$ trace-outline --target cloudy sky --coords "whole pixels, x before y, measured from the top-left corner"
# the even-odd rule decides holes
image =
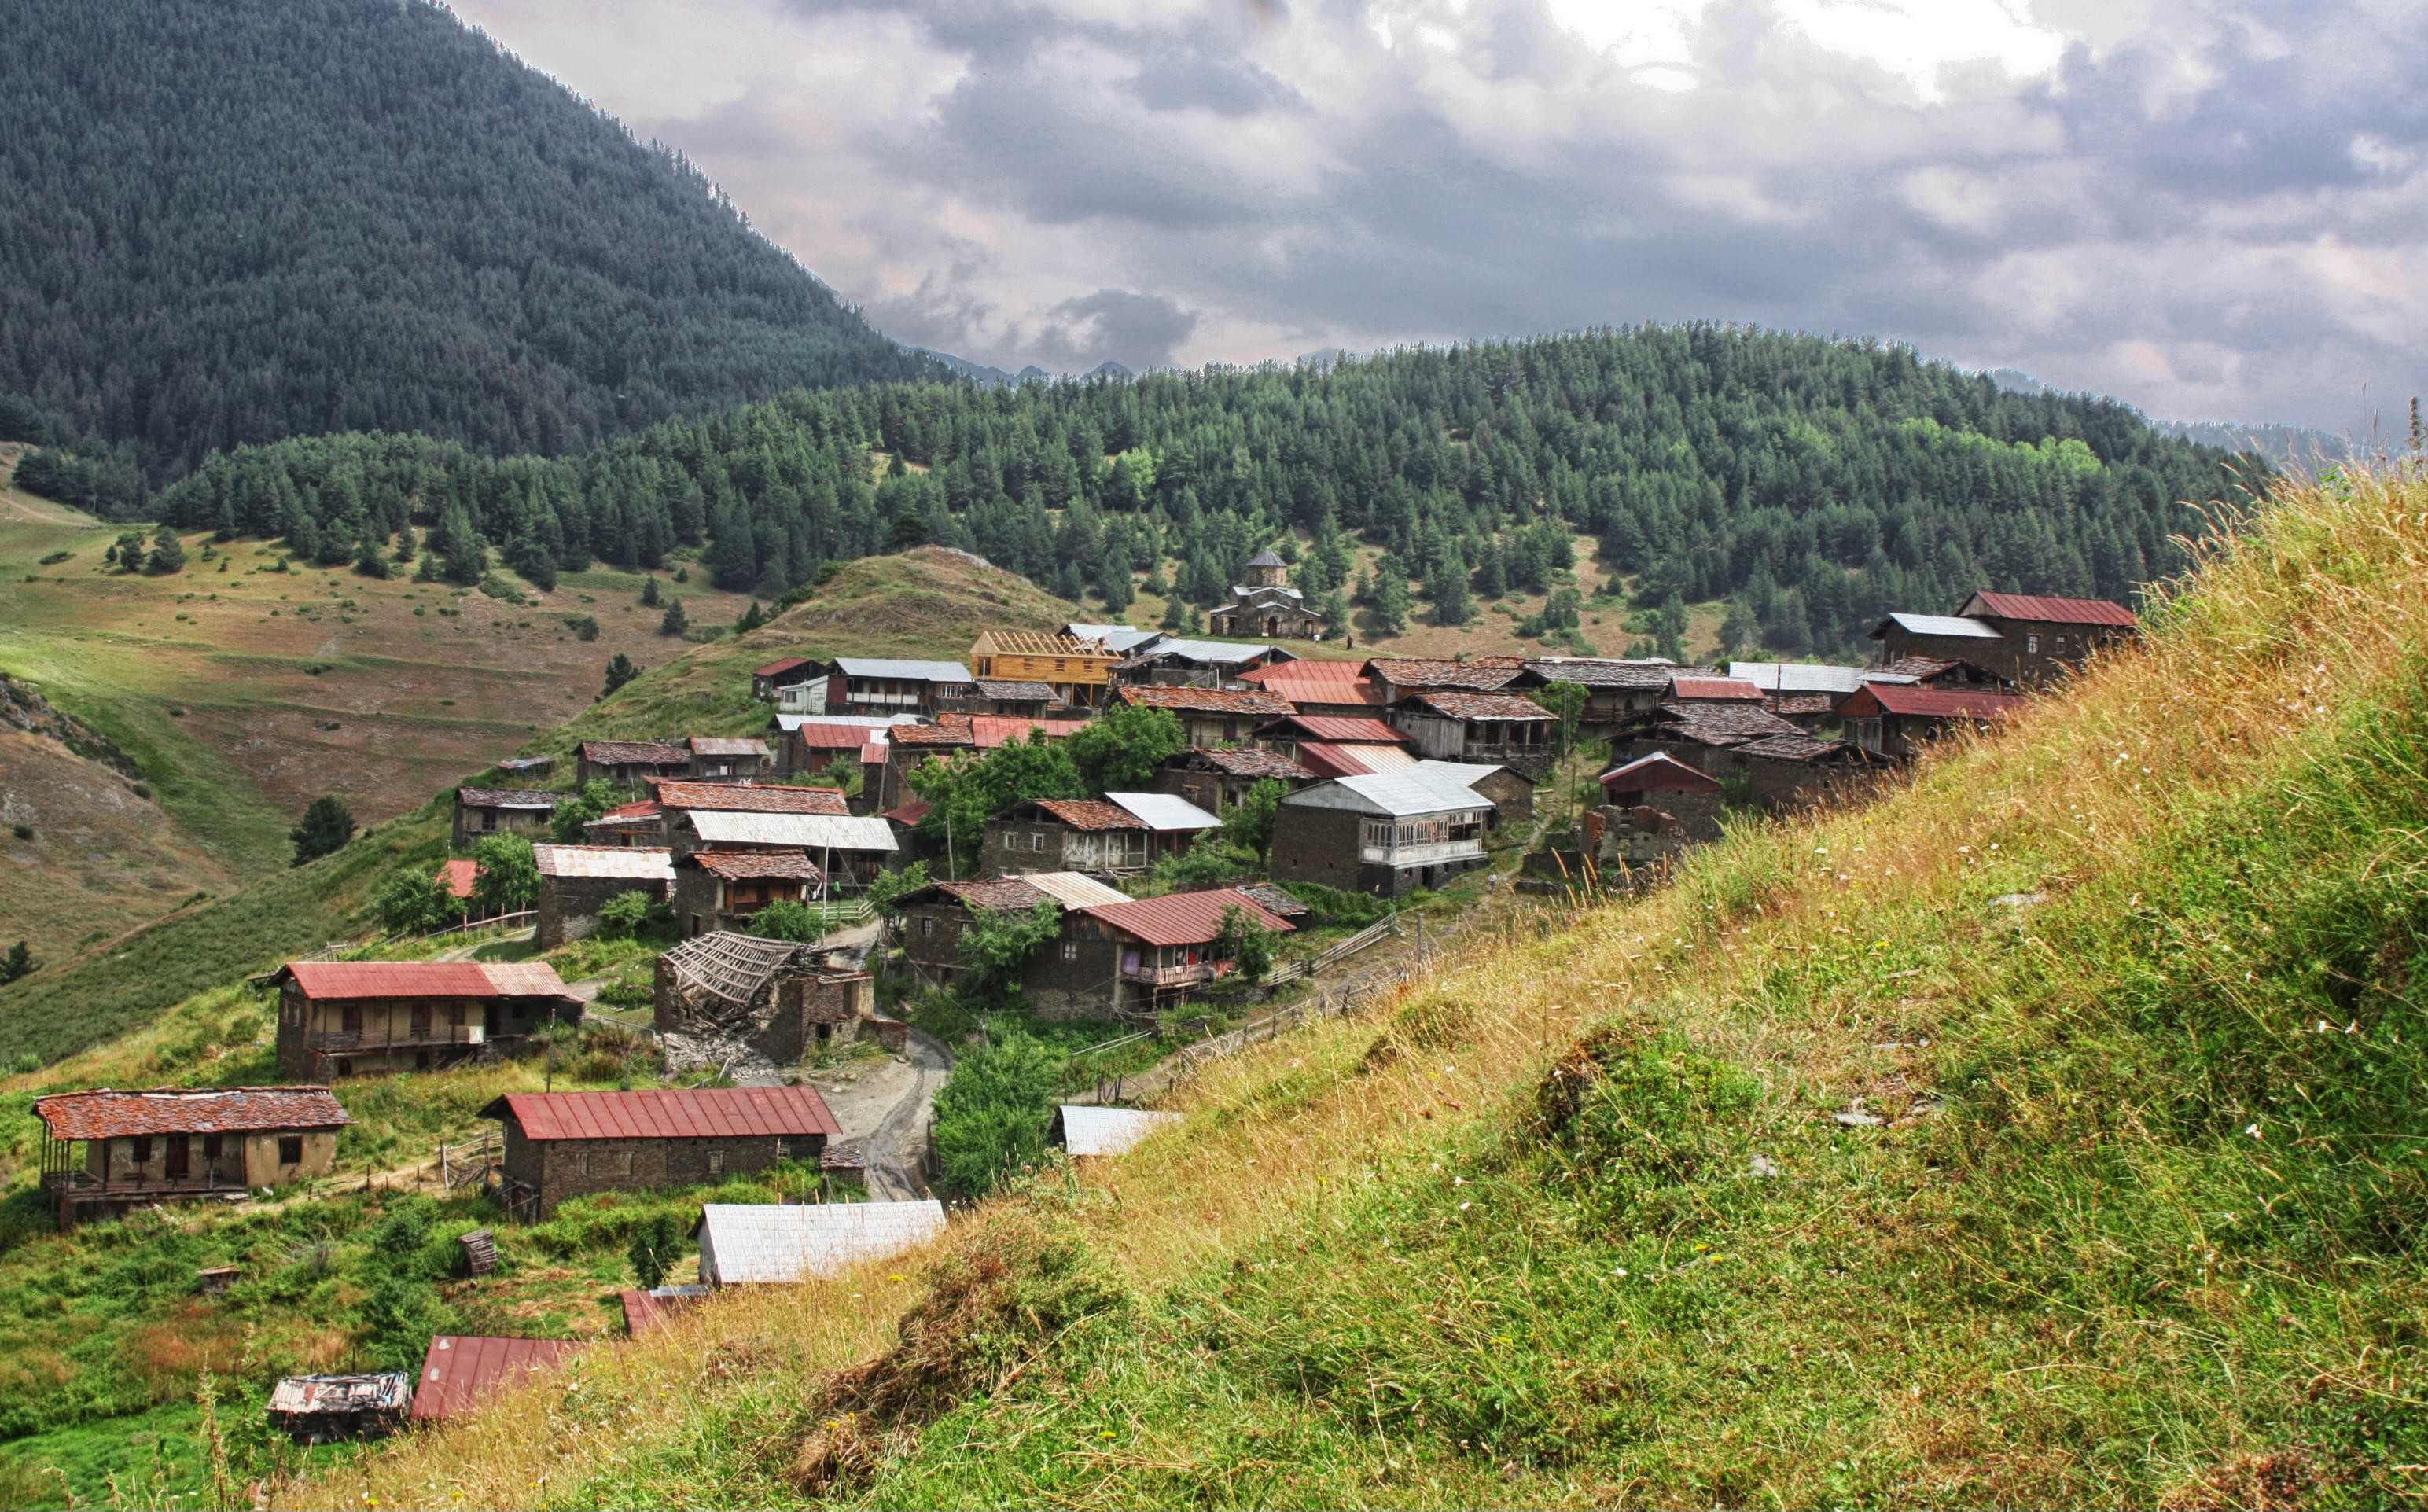
[[[458,14],[716,177],[761,227],[900,339],[1005,366],[1190,365],[1646,320],[1710,318],[1911,341],[1928,354],[2121,395],[2161,417],[2291,421],[2344,431],[2398,419],[2428,370],[2428,62],[2413,0],[2233,4],[2183,0],[453,0]]]

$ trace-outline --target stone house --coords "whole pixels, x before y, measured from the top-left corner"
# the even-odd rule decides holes
[[[659,1031],[738,1037],[779,1065],[794,1065],[813,1048],[868,1036],[898,1051],[903,1045],[907,1027],[876,1014],[873,977],[835,960],[835,953],[821,947],[719,931],[687,940],[660,958],[655,968],[654,1026]]]
[[[2131,638],[2138,632],[2138,618],[2126,605],[2105,600],[1983,591],[1975,592],[1958,611],[1958,615],[1986,624],[1999,634],[2003,656],[1990,666],[2010,682],[2026,687],[2042,685],[2085,660],[2099,648]]]
[[[1220,827],[1220,819],[1183,798],[1163,793],[1110,794],[1102,798],[1028,800],[989,821],[981,847],[980,869],[998,877],[1037,871],[1079,871],[1100,874],[1124,874],[1145,870],[1166,856],[1186,851],[1199,834]]]
[[[687,938],[718,931],[743,932],[759,911],[777,901],[809,903],[823,895],[823,878],[817,866],[799,851],[737,851],[694,850],[676,860],[673,908],[679,932]]]
[[[1156,792],[1173,795],[1220,818],[1259,781],[1277,781],[1294,789],[1316,780],[1316,774],[1289,759],[1252,748],[1198,748],[1187,749],[1168,759],[1150,781]]]
[[[1270,864],[1274,878],[1389,896],[1435,886],[1487,863],[1485,842],[1495,815],[1492,801],[1453,781],[1411,770],[1402,772],[1346,777],[1310,785],[1284,800],[1284,817],[1276,826]]]
[[[839,764],[859,764],[864,768],[864,784],[874,783],[876,773],[870,769],[883,764],[890,731],[855,725],[814,721],[803,723],[782,736],[781,748],[785,754],[779,767],[787,774],[816,774],[826,772]]]
[[[452,820],[451,847],[461,850],[492,834],[502,833],[539,836],[548,832],[555,809],[563,795],[540,790],[491,789],[465,786],[456,790]]]
[[[1034,873],[978,880],[935,882],[900,899],[893,933],[916,978],[925,986],[950,988],[969,970],[960,949],[960,937],[976,919],[986,914],[1029,912],[1041,903],[1052,902],[1066,910],[1127,901],[1126,895],[1077,871]]]
[[[669,815],[669,846],[679,868],[684,857],[696,851],[794,852],[811,859],[834,890],[864,886],[891,863],[896,852],[892,826],[875,815],[695,809]]]
[[[1850,743],[1798,735],[1777,735],[1745,743],[1719,754],[1719,764],[1741,777],[1747,800],[1755,806],[1773,813],[1804,808],[1856,786],[1886,764],[1883,759]]]
[[[599,907],[622,893],[639,891],[658,903],[670,900],[674,880],[671,852],[665,848],[611,846],[561,846],[542,844],[533,847],[539,876],[535,945],[543,951],[554,949],[568,942],[586,938],[597,930]]]
[[[503,1126],[502,1190],[509,1211],[523,1221],[543,1220],[568,1197],[611,1191],[658,1191],[710,1185],[766,1169],[785,1159],[815,1162],[841,1129],[814,1088],[781,1086],[505,1094],[482,1109],[482,1116],[498,1119]]]
[[[1288,700],[1275,694],[1253,688],[1226,689],[1124,684],[1112,692],[1114,701],[1138,707],[1162,709],[1173,714],[1182,724],[1184,738],[1190,746],[1247,745],[1258,726],[1270,720],[1289,715],[1294,712]]]
[[[1052,698],[1075,708],[1101,707],[1115,668],[1124,656],[1100,640],[1086,640],[1071,634],[1008,629],[988,629],[976,637],[968,655],[975,679],[990,682],[1041,684],[1047,688]]]
[[[651,777],[681,777],[690,770],[692,755],[687,746],[668,741],[583,741],[578,748],[578,786],[598,779],[639,789]]]
[[[1245,569],[1247,583],[1231,585],[1229,601],[1208,613],[1208,628],[1216,635],[1321,640],[1326,632],[1326,622],[1305,604],[1304,593],[1288,584],[1288,567],[1277,552],[1268,547],[1252,557]]]
[[[691,759],[685,775],[694,781],[748,781],[770,773],[776,765],[773,749],[765,741],[755,738],[693,736],[684,741]]]
[[[1682,668],[1663,660],[1554,657],[1528,659],[1518,675],[1499,690],[1522,695],[1570,684],[1583,689],[1585,700],[1579,714],[1580,725],[1592,731],[1606,728],[1623,715],[1662,702],[1673,679],[1680,674],[1695,675],[1697,669]]]
[[[654,799],[646,799],[615,807],[583,825],[584,842],[589,846],[621,846],[664,849],[666,846],[666,830],[664,813]]]
[[[883,766],[863,776],[863,804],[873,809],[890,809],[915,799],[907,776],[931,756],[947,762],[966,752],[984,752],[1034,737],[1049,740],[1062,738],[1087,726],[1084,719],[1057,720],[946,713],[932,724],[899,726],[887,731],[888,748]]]
[[[2019,711],[2027,700],[2023,696],[1972,688],[1946,688],[1868,682],[1840,704],[1839,713],[1856,747],[1890,760],[1909,760],[1926,744],[1959,727],[1984,728]]]
[[[583,1007],[545,962],[403,961],[293,961],[271,976],[281,995],[275,1051],[282,1072],[302,1081],[324,1082],[359,1074],[446,1068],[491,1052],[513,1053],[550,1023],[580,1023]]]
[[[1623,813],[1647,808],[1665,813],[1680,822],[1696,840],[1718,839],[1723,807],[1722,785],[1718,779],[1661,750],[1622,762],[1600,774],[1599,780],[1606,805]]]
[[[39,1159],[41,1190],[62,1230],[90,1218],[120,1215],[135,1208],[184,1201],[242,1201],[252,1191],[326,1175],[333,1169],[337,1131],[352,1121],[327,1088],[314,1086],[133,1091],[96,1089],[35,1098],[31,1109],[43,1127]]]
[[[1113,893],[1110,900],[1083,903],[1069,878],[1049,874],[970,883],[939,883],[905,900],[903,934],[906,956],[923,979],[948,985],[966,969],[959,958],[958,937],[976,915],[997,911],[1024,912],[1050,899],[1062,905],[1060,935],[1031,957],[1022,975],[1022,1001],[1025,1011],[1047,1019],[1136,1016],[1166,1009],[1233,971],[1232,956],[1218,941],[1224,909],[1236,908],[1270,933],[1289,933],[1295,926],[1240,889],[1229,887],[1136,901]]]
[[[1510,766],[1534,774],[1550,769],[1558,721],[1551,713],[1516,694],[1422,690],[1393,702],[1386,711],[1387,723],[1406,736],[1419,755],[1441,761]]]

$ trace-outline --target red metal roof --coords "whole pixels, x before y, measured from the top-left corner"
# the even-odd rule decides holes
[[[1273,664],[1239,673],[1238,680],[1268,687],[1286,682],[1321,682],[1351,686],[1369,682],[1368,663],[1361,660],[1332,660],[1303,659]]]
[[[840,1126],[816,1091],[807,1087],[739,1087],[735,1088],[507,1094],[484,1108],[482,1116],[510,1118],[525,1138],[535,1141],[624,1138],[705,1138],[840,1134]]]
[[[1669,692],[1671,698],[1685,701],[1748,700],[1759,701],[1764,698],[1762,690],[1752,682],[1733,679],[1676,677],[1672,680]]]
[[[971,732],[978,748],[991,749],[1008,744],[1026,740],[1032,731],[1042,731],[1047,740],[1065,737],[1087,726],[1088,720],[1051,720],[1005,715],[979,715],[970,716]]]
[[[417,1384],[410,1418],[431,1420],[463,1416],[474,1410],[484,1399],[527,1381],[532,1374],[550,1369],[584,1347],[582,1340],[517,1339],[438,1335],[432,1339]]]
[[[750,675],[755,678],[772,678],[798,668],[817,665],[808,658],[796,656],[779,659],[753,669]]]
[[[660,805],[654,800],[641,800],[612,808],[601,814],[593,823],[610,820],[634,820],[659,816],[662,812]]]
[[[56,1140],[85,1140],[176,1133],[212,1133],[341,1127],[353,1122],[326,1087],[275,1086],[234,1089],[123,1091],[104,1088],[36,1098],[32,1109]]]
[[[480,964],[469,961],[293,961],[278,975],[292,978],[308,998],[319,1000],[404,997],[448,997],[488,998],[499,994]]]
[[[468,858],[458,858],[443,862],[438,871],[438,879],[450,896],[460,900],[469,899],[472,896],[479,870],[477,862]]]
[[[922,821],[932,805],[921,799],[882,813],[878,816],[893,822],[914,827]]]
[[[1292,932],[1295,927],[1235,887],[1094,906],[1080,911],[1152,946],[1211,943],[1218,936],[1225,908],[1238,908],[1271,931]]]
[[[2107,600],[1977,591],[1958,613],[1961,616],[2130,628],[2138,623],[2132,610],[2122,604]]]
[[[1988,721],[2010,714],[2027,702],[2023,696],[1972,688],[1940,688],[1905,684],[1867,682],[1841,705],[1841,715],[1856,718],[1874,717],[1878,713],[1924,717],[1962,717]]]
[[[1407,736],[1380,718],[1353,716],[1296,715],[1259,729],[1259,736],[1273,732],[1295,733],[1306,738],[1332,744],[1406,744]]]
[[[709,782],[660,780],[653,785],[660,809],[834,815],[847,814],[849,809],[842,792],[828,788],[745,782]]]
[[[1291,702],[1280,695],[1258,688],[1243,689],[1213,689],[1175,686],[1138,685],[1117,688],[1116,696],[1136,706],[1189,712],[1284,716],[1293,714]]]

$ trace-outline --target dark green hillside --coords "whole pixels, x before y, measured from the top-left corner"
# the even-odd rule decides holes
[[[930,540],[975,551],[1070,600],[1091,591],[1123,613],[1134,571],[1168,570],[1185,600],[1216,603],[1251,552],[1290,526],[1316,545],[1296,578],[1319,599],[1350,587],[1353,537],[1386,550],[1372,598],[1394,577],[1414,581],[1434,619],[1473,612],[1446,584],[1467,579],[1476,600],[1553,590],[1573,534],[1589,534],[1640,607],[1728,601],[1734,647],[1797,654],[1847,648],[1889,607],[1949,607],[1979,585],[2121,597],[2182,565],[2172,537],[2201,523],[2179,503],[2238,491],[2227,453],[2158,435],[2127,406],[2086,396],[2024,395],[1894,347],[1701,325],[1607,331],[1503,344],[1400,351],[1362,361],[987,389],[958,384],[893,385],[798,394],[708,418],[673,420],[578,461],[492,460],[403,437],[324,437],[222,459],[170,491],[165,509],[186,525],[273,534],[299,509],[355,538],[458,503],[490,542],[540,541],[563,560],[651,564],[675,545],[706,542],[720,586],[772,594],[807,580],[820,563]]]
[[[567,452],[682,409],[730,403],[794,388],[934,370],[877,335],[786,254],[763,239],[704,177],[422,0],[18,0],[0,57],[0,390],[29,398],[62,442],[108,443],[156,481],[188,469],[211,450],[340,429],[425,432],[497,452]]]

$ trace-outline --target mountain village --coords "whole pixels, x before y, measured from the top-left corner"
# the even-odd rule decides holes
[[[1737,662],[1707,668],[1650,659],[1495,654],[1443,660],[1341,655],[1268,549],[1211,623],[1239,638],[1199,638],[1100,622],[989,628],[960,661],[789,654],[750,669],[750,694],[769,711],[762,735],[582,741],[566,763],[543,756],[499,763],[497,781],[454,790],[451,859],[436,879],[473,927],[527,926],[540,953],[589,939],[616,917],[657,916],[671,934],[651,971],[649,1030],[775,1073],[747,1082],[503,1094],[481,1110],[496,1130],[471,1157],[440,1151],[440,1176],[490,1192],[499,1222],[459,1237],[465,1275],[484,1274],[516,1233],[579,1196],[694,1189],[783,1169],[812,1174],[795,1202],[700,1207],[696,1279],[650,1278],[622,1294],[627,1331],[638,1336],[722,1287],[796,1283],[918,1246],[949,1224],[927,1151],[874,1172],[869,1130],[847,1133],[801,1068],[849,1047],[907,1059],[917,1032],[894,1005],[985,981],[1028,1021],[1104,1024],[1124,1042],[1151,1040],[1210,1000],[1239,1006],[1312,988],[1370,945],[1398,940],[1402,906],[1461,887],[1583,897],[1658,886],[1682,850],[1718,838],[1730,819],[1847,802],[1951,732],[1988,730],[2137,626],[2132,611],[2109,600],[1978,591],[1948,614],[1892,613],[1874,630],[1875,666]],[[545,1054],[591,1007],[546,961],[304,959],[255,979],[275,1000],[277,1086],[62,1093],[39,1098],[42,1184],[61,1229],[164,1204],[256,1202],[329,1176],[350,1123],[344,1093],[369,1079]],[[591,1347],[574,1340],[435,1335],[418,1372],[289,1377],[269,1398],[271,1423],[302,1442],[364,1438],[468,1412],[494,1390]],[[1136,769],[1117,788],[991,803],[973,834],[958,780],[1097,730]],[[1056,1109],[1051,1137],[1072,1159],[1113,1159],[1175,1116],[1136,1106],[1124,1076]],[[510,918],[478,918],[479,844],[500,834],[529,839],[536,896]],[[597,811],[566,844],[559,809],[585,797]],[[1360,897],[1364,929],[1318,929]],[[226,1268],[197,1277],[206,1295],[234,1278]],[[771,935],[762,916],[812,923]]]

